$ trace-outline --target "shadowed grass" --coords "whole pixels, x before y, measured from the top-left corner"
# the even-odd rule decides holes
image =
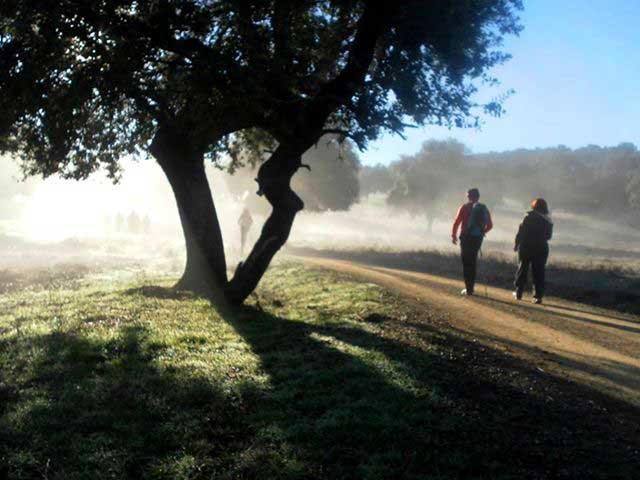
[[[358,283],[293,263],[274,267],[248,306],[223,318],[203,299],[169,289],[170,281],[124,280],[116,284],[97,281],[45,291],[17,291],[0,299],[0,477],[65,479],[150,478],[182,479],[209,478],[437,478],[628,478],[638,466],[639,442],[627,420],[636,417],[638,411],[590,391],[539,374],[528,367],[435,327],[440,320],[410,307],[374,285]]]

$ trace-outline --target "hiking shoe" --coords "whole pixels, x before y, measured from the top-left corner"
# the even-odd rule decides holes
[[[532,303],[537,304],[541,304],[542,302],[542,298],[538,297],[534,297],[532,301]]]
[[[514,291],[513,290],[512,295],[515,300],[522,300],[522,292],[518,291]]]
[[[473,295],[473,291],[467,290],[468,289],[464,289],[459,293],[463,296],[471,296]]]

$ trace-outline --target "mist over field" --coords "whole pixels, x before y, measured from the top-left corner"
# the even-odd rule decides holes
[[[542,194],[550,201],[555,227],[551,259],[626,261],[640,259],[640,230],[637,226],[637,177],[640,166],[640,156],[634,146],[628,144],[610,148],[591,147],[573,151],[565,148],[472,155],[455,140],[426,142],[415,156],[396,159],[387,166],[363,166],[354,147],[333,141],[321,142],[304,156],[311,169],[301,169],[294,179],[294,187],[306,204],[295,223],[287,246],[320,249],[405,251],[436,249],[446,252],[458,252],[450,242],[451,222],[470,185],[480,187],[482,199],[491,209],[495,227],[486,238],[485,252],[510,255],[514,236],[529,199]],[[41,264],[64,261],[131,259],[143,261],[171,258],[178,270],[184,255],[184,245],[178,213],[170,187],[157,163],[148,160],[126,161],[120,182],[116,185],[99,172],[86,181],[65,180],[55,177],[22,180],[18,164],[5,156],[0,161],[2,187],[0,215],[0,235],[4,245],[0,265]],[[240,258],[238,217],[246,206],[254,217],[248,240],[253,244],[270,210],[268,203],[256,193],[256,168],[245,165],[232,175],[210,164],[207,171],[220,220],[231,269]]]

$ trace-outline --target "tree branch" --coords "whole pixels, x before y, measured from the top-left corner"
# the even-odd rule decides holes
[[[359,149],[363,150],[365,146],[362,142],[358,140],[356,136],[346,130],[334,128],[330,128],[328,129],[324,129],[321,131],[321,135],[331,134],[336,135],[342,136],[342,137],[351,139],[358,147]]]
[[[328,116],[337,108],[348,101],[363,83],[367,72],[375,54],[377,41],[386,31],[398,7],[396,2],[378,2],[370,0],[366,3],[364,11],[358,22],[356,34],[350,50],[347,62],[343,69],[336,77],[325,84],[320,91],[307,107],[306,118],[312,122],[322,122],[321,125],[314,125],[317,129],[321,129]]]
[[[167,51],[188,59],[193,62],[205,67],[210,78],[218,86],[223,87],[241,77],[240,72],[228,78],[231,66],[225,64],[225,71],[226,75],[221,73],[220,65],[225,63],[215,50],[198,39],[193,37],[186,37],[176,38],[167,21],[153,24],[128,16],[124,17],[116,14],[110,15],[100,14],[92,3],[83,0],[79,0],[71,3],[77,15],[91,24],[99,25],[112,34],[134,45],[145,39],[151,42],[152,47]]]
[[[274,5],[274,9],[272,18],[274,41],[274,60],[279,64],[286,66],[290,60],[290,49],[288,48],[289,42],[290,29],[289,16],[291,8],[291,0],[275,0]]]

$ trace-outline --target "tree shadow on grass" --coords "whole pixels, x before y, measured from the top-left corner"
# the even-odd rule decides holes
[[[159,356],[171,354],[165,347],[150,340],[149,332],[140,326],[126,326],[103,340],[70,331],[8,337],[0,341],[3,358],[0,403],[0,475],[9,478],[266,478],[491,478],[628,478],[638,465],[639,441],[627,435],[628,429],[571,402],[562,405],[546,402],[544,392],[519,390],[497,377],[480,375],[463,363],[442,359],[448,348],[490,365],[504,365],[504,357],[492,351],[481,352],[478,345],[450,337],[430,326],[393,338],[340,323],[320,325],[290,319],[247,307],[224,316],[258,356],[269,383],[265,386],[249,382],[217,383],[173,362],[157,363]],[[555,379],[579,397],[592,398],[594,393]],[[390,317],[370,315],[369,320],[383,326],[398,322]],[[638,410],[608,402],[609,412],[627,409],[635,415]],[[522,376],[531,374],[525,365],[508,366]],[[234,376],[232,365],[225,376]]]
[[[193,298],[199,296],[191,291],[181,290],[171,287],[166,287],[150,285],[143,286],[129,289],[124,292],[127,295],[141,295],[148,298],[182,300]]]
[[[344,325],[326,326],[291,320],[248,307],[227,319],[260,357],[262,366],[270,378],[272,389],[253,419],[263,429],[276,428],[284,441],[296,446],[308,463],[316,464],[315,477],[326,478],[625,478],[640,467],[637,451],[640,443],[635,433],[613,424],[610,415],[577,400],[597,398],[626,418],[635,418],[638,409],[576,384],[550,377],[545,382],[567,394],[566,401],[553,402],[535,385],[541,374],[515,359],[505,359],[504,355],[429,327],[411,332],[425,347],[420,349],[414,342],[388,338]],[[534,389],[517,389],[497,373],[494,377],[489,373],[494,366],[531,381]],[[463,351],[471,365],[443,359],[441,349],[428,347],[439,340],[448,348]],[[473,361],[490,365],[483,373],[474,368]]]
[[[237,463],[236,453],[243,448],[250,430],[243,420],[244,398],[251,398],[252,385],[238,385],[234,392],[182,368],[162,368],[152,361],[161,347],[147,339],[147,331],[140,327],[126,327],[110,340],[92,340],[72,332],[56,332],[44,335],[20,336],[1,341],[0,348],[15,363],[2,365],[3,375],[12,369],[21,380],[1,382],[0,433],[0,477],[16,479],[113,478],[192,478],[186,473],[195,471],[204,475],[219,476]]]
[[[484,341],[493,344],[499,344],[507,346],[513,350],[521,352],[535,358],[543,358],[556,364],[564,366],[580,375],[585,374],[592,377],[592,382],[601,379],[605,379],[619,388],[634,396],[636,404],[640,403],[640,368],[619,361],[604,359],[595,359],[586,355],[582,355],[577,352],[563,351],[558,353],[542,350],[532,345],[502,338],[488,334],[480,335]],[[451,329],[464,334],[464,330]]]

